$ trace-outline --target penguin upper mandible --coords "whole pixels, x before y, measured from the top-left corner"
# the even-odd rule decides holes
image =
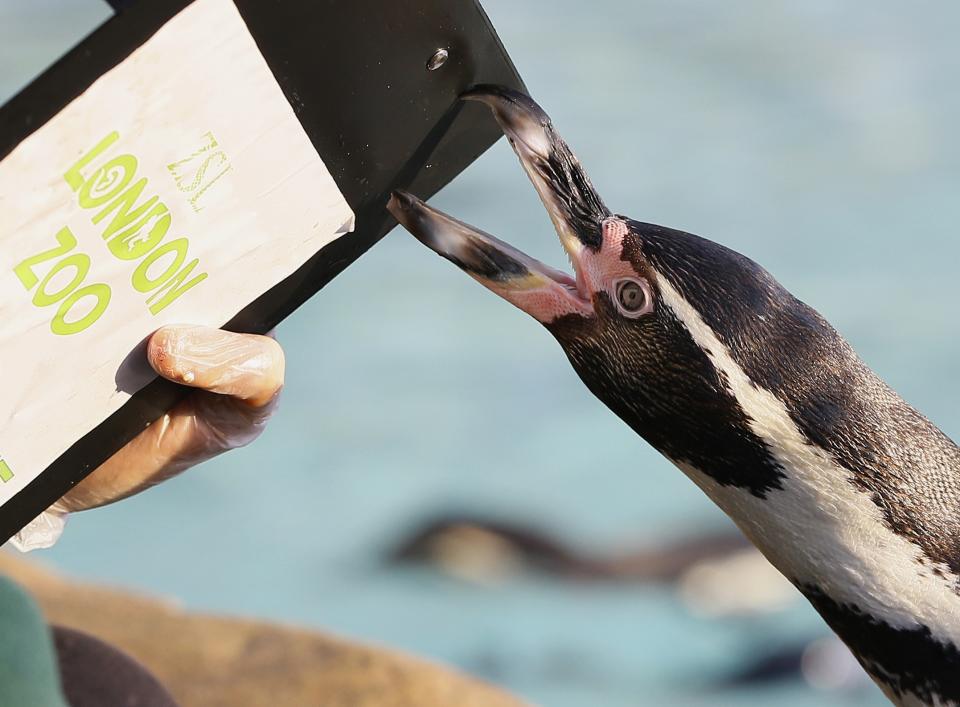
[[[695,482],[803,594],[844,641],[891,700],[901,705],[960,705],[960,450],[949,438],[879,379],[825,319],[782,287],[768,272],[742,254],[694,235],[611,213],[544,111],[526,95],[495,86],[479,86],[462,97],[489,105],[542,199],[575,270],[575,278],[548,267],[498,239],[434,209],[408,193],[395,191],[387,208],[414,236],[491,290],[537,319],[555,336],[582,380],[599,399]]]

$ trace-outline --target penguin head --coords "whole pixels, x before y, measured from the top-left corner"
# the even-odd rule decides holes
[[[751,364],[753,370],[768,369],[771,376],[782,370],[779,345],[787,349],[808,324],[818,333],[821,324],[817,315],[789,295],[765,270],[741,254],[694,235],[629,219],[609,212],[573,154],[542,109],[527,96],[503,88],[481,86],[463,96],[489,104],[544,203],[575,271],[575,277],[555,270],[490,235],[434,209],[406,192],[395,192],[387,208],[418,239],[492,291],[537,319],[556,337],[582,380],[598,398],[671,460],[696,466],[725,483],[745,484],[757,495],[779,485],[779,472],[760,438],[754,435],[716,356],[733,350],[764,351]]]

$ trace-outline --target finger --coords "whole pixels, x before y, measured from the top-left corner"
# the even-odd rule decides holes
[[[283,385],[285,372],[285,361],[282,347],[271,337],[248,334],[239,334],[206,327],[176,325],[161,328],[151,338],[148,344],[148,360],[159,375],[178,383],[233,397],[255,407],[265,406],[273,400]]]
[[[158,419],[72,488],[56,505],[62,510],[72,512],[102,506],[135,494],[172,476],[208,456],[204,437],[197,434],[196,397],[192,395],[180,402]]]
[[[261,434],[275,407],[275,399],[259,407],[230,396],[199,390],[182,400],[76,485],[56,505],[56,510],[72,512],[109,504],[140,492],[226,451],[249,444]]]

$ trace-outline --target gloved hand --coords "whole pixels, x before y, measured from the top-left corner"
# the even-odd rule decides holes
[[[250,443],[259,436],[274,411],[284,379],[284,354],[279,344],[271,337],[239,334],[204,327],[170,326],[158,330],[147,343],[148,360],[157,373],[165,378],[197,389],[101,465],[19,533],[11,542],[23,551],[52,546],[60,536],[68,513],[104,505],[128,497],[224,452]]]

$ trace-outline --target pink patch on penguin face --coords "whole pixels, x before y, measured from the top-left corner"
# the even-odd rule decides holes
[[[623,243],[629,231],[626,221],[615,217],[609,217],[602,222],[602,241],[600,249],[595,252],[584,247],[576,259],[578,263],[578,271],[585,287],[591,294],[604,291],[613,297],[616,283],[625,279],[639,279],[640,277],[631,264],[622,259]]]
[[[479,280],[486,287],[546,325],[564,316],[573,314],[588,318],[594,314],[591,301],[582,298],[578,293],[557,282],[549,281],[540,286],[527,289],[519,289],[515,286],[499,286],[495,283]]]
[[[647,296],[647,301],[652,301],[650,288],[644,277],[638,274],[632,265],[622,258],[625,240],[630,229],[623,219],[609,217],[602,222],[602,242],[597,252],[575,241],[574,248],[567,249],[576,271],[576,279],[545,267],[531,269],[531,279],[525,283],[515,280],[500,282],[474,277],[483,285],[546,325],[570,314],[590,318],[595,317],[595,296],[604,291],[612,302],[618,302],[617,290],[624,282],[633,281],[640,283]],[[621,313],[629,317],[643,316],[648,310]]]

